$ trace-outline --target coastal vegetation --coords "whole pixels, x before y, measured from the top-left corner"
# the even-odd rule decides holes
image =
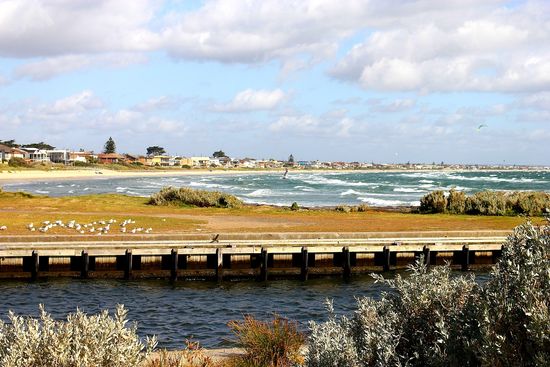
[[[454,190],[450,190],[447,196],[441,189],[430,193],[421,198],[419,211],[423,213],[443,213],[458,214],[479,215],[502,216],[518,215],[539,216],[550,213],[550,194],[545,192],[533,192],[529,191],[517,192],[493,191],[481,191],[468,196],[463,192]]]
[[[151,196],[147,204],[160,206],[161,205],[186,206],[206,207],[227,208],[238,208],[243,206],[243,202],[235,196],[233,195],[217,191],[198,190],[185,187],[178,188],[170,187],[163,187],[158,193],[151,195]]]
[[[0,365],[4,367],[75,367],[139,367],[156,346],[156,338],[147,338],[143,342],[137,334],[137,325],[128,326],[127,311],[123,306],[119,305],[111,316],[106,310],[98,314],[89,316],[79,310],[67,316],[66,320],[59,321],[55,320],[40,305],[40,316],[36,318],[18,316],[10,312],[7,323],[0,321]]]
[[[372,366],[550,366],[550,297],[550,226],[537,227],[527,223],[516,228],[505,244],[501,258],[485,283],[477,283],[473,274],[457,276],[452,274],[449,266],[428,268],[421,259],[410,269],[410,276],[388,280],[379,275],[373,275],[377,281],[387,284],[393,291],[382,294],[379,300],[368,298],[358,298],[356,311],[350,317],[337,317],[328,303],[328,321],[320,323],[311,323],[307,346],[306,363],[308,367],[351,366],[355,367]]]
[[[364,212],[341,213],[329,208],[323,209],[291,211],[287,208],[266,206],[243,206],[239,208],[200,207],[172,205],[146,205],[150,198],[129,196],[118,194],[102,194],[60,197],[4,191],[0,193],[0,224],[9,227],[2,235],[26,235],[20,240],[28,240],[45,235],[38,232],[33,232],[34,236],[29,236],[28,223],[38,224],[48,220],[75,221],[81,223],[87,223],[111,218],[121,222],[130,217],[138,222],[141,226],[154,228],[154,233],[147,237],[178,235],[182,233],[213,233],[308,232],[400,232],[423,231],[468,231],[473,234],[477,231],[509,231],[524,221],[521,217],[507,216],[481,216],[440,214],[421,215],[396,211],[387,211],[371,208]],[[74,234],[68,235],[67,231],[60,227],[49,230],[47,235],[57,235],[59,240],[70,240]],[[108,235],[110,239],[140,237],[139,234],[113,234]],[[95,235],[79,236],[79,240],[95,240]],[[543,218],[532,218],[536,222],[541,223]]]

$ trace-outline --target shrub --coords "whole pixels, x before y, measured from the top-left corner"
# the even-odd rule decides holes
[[[550,334],[547,329],[550,324],[550,226],[535,228],[530,222],[518,227],[505,243],[502,256],[485,284],[478,285],[473,275],[452,276],[449,265],[428,270],[421,260],[411,267],[411,274],[407,279],[397,276],[395,280],[386,280],[380,276],[374,276],[377,282],[384,282],[392,288],[392,292],[382,294],[380,301],[366,298],[358,299],[358,307],[352,317],[336,317],[329,305],[329,321],[310,324],[311,333],[308,339],[306,365],[310,367],[347,366],[359,367],[370,366],[550,366]]]
[[[205,354],[203,349],[196,343],[186,342],[186,348],[181,351],[170,352],[166,350],[161,350],[149,359],[142,367],[214,367],[218,366],[213,360]]]
[[[445,212],[447,205],[447,199],[446,199],[443,191],[438,190],[430,193],[421,198],[420,205],[420,211],[424,213],[441,213]]]
[[[343,212],[345,213],[349,213],[353,210],[352,209],[350,206],[344,205],[340,205],[342,206],[337,206],[335,207],[335,211]]]
[[[66,321],[56,321],[40,307],[40,317],[36,319],[17,316],[10,311],[9,316],[9,323],[0,322],[0,366],[5,367],[42,367],[46,366],[59,367],[138,367],[156,345],[156,338],[147,339],[146,345],[141,342],[136,332],[136,326],[126,327],[127,322],[126,317],[128,312],[119,304],[112,318],[106,310],[96,315],[88,316],[80,311],[68,315]]]
[[[508,214],[506,197],[504,192],[492,191],[484,191],[473,194],[466,199],[465,211],[469,214],[494,215],[502,216]]]
[[[243,202],[233,195],[216,191],[198,190],[182,187],[183,188],[164,187],[157,193],[151,196],[148,202],[149,205],[176,205],[181,206],[188,205],[200,207],[238,208],[242,206]]]
[[[361,204],[357,207],[357,211],[360,212],[364,212],[368,211],[369,207],[367,204]]]
[[[294,211],[298,211],[300,208],[297,202],[293,202],[290,207],[290,210]]]
[[[92,164],[87,162],[78,161],[74,161],[73,164],[76,167],[88,167],[92,166]]]
[[[302,358],[300,354],[300,349],[304,342],[304,335],[298,331],[297,324],[286,319],[276,315],[271,321],[267,322],[257,320],[250,316],[245,316],[243,321],[231,321],[228,325],[237,338],[237,344],[245,350],[245,355],[233,358],[232,364],[236,366],[263,367],[290,367],[302,362]]]
[[[30,167],[30,165],[22,158],[17,157],[13,157],[8,161],[8,165],[11,167]]]
[[[447,212],[454,214],[464,214],[466,203],[466,196],[464,192],[451,189],[448,196],[447,201]]]
[[[516,192],[511,194],[508,199],[509,205],[515,213],[519,214],[523,214],[531,216],[542,216],[550,206],[550,194],[543,192]]]

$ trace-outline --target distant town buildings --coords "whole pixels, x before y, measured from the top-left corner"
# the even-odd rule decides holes
[[[297,161],[268,159],[242,158],[195,156],[184,157],[165,154],[149,156],[131,154],[103,153],[96,154],[91,151],[52,150],[24,147],[18,148],[0,144],[0,164],[8,164],[11,159],[18,159],[30,164],[40,163],[44,164],[51,163],[78,166],[84,166],[94,164],[115,164],[154,167],[176,167],[188,169],[279,169],[287,167],[298,169],[365,170],[371,169],[380,170],[435,170],[439,169],[466,170],[476,170],[496,168],[501,169],[529,169],[534,168],[529,166],[507,165],[475,165],[434,163],[430,164],[421,163],[387,164],[370,162],[370,163],[356,161],[352,162],[334,161],[307,161],[303,160]],[[535,167],[537,168],[550,169],[550,167]]]

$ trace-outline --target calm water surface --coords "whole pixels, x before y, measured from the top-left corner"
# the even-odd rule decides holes
[[[113,310],[117,304],[124,304],[129,310],[129,319],[138,323],[140,336],[157,334],[160,346],[174,349],[182,346],[185,338],[192,338],[207,347],[222,347],[231,345],[231,334],[226,325],[229,320],[242,319],[243,314],[251,314],[262,319],[268,319],[275,313],[298,321],[305,331],[309,320],[321,321],[327,319],[324,302],[328,298],[333,299],[336,313],[347,314],[355,310],[355,296],[379,297],[382,291],[389,290],[383,285],[374,283],[370,276],[359,276],[347,283],[337,278],[314,279],[306,282],[286,280],[274,281],[265,284],[252,281],[216,283],[210,282],[180,282],[172,283],[162,280],[131,281],[56,279],[42,282],[0,281],[0,318],[5,319],[9,309],[20,315],[38,315],[38,303],[44,303],[49,313],[59,320],[79,308],[88,313],[95,313],[104,309]],[[478,279],[486,278],[486,273],[480,273]]]

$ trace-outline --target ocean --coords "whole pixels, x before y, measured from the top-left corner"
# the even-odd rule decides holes
[[[300,206],[313,207],[366,204],[379,207],[398,206],[417,206],[422,196],[434,190],[446,190],[455,189],[470,194],[484,190],[529,191],[543,191],[550,192],[550,171],[475,171],[453,172],[434,171],[400,172],[333,172],[291,171],[284,180],[281,173],[259,173],[211,174],[180,176],[119,178],[55,181],[41,181],[4,184],[4,189],[8,191],[22,191],[53,196],[83,195],[101,193],[117,193],[135,196],[148,196],[158,191],[165,186],[184,187],[227,192],[235,195],[247,203],[287,206],[296,201]]]

